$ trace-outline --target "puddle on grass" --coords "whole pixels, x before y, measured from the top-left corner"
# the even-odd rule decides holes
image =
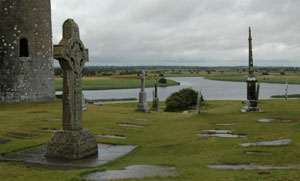
[[[228,134],[233,132],[230,130],[201,130],[201,131],[210,133],[221,134]]]
[[[214,137],[229,138],[243,138],[247,137],[246,135],[242,135],[228,134],[196,134],[197,136],[208,137]]]
[[[57,118],[47,118],[43,120],[46,120],[44,121],[54,122],[61,121],[63,119]]]
[[[12,136],[19,138],[32,138],[38,135],[34,134],[27,133],[13,132],[8,132],[9,135]]]
[[[242,143],[238,145],[244,147],[253,146],[276,146],[289,145],[291,143],[291,139],[284,139],[282,140],[266,141],[259,142],[247,143]]]
[[[82,177],[85,179],[92,180],[107,180],[124,179],[128,179],[132,178],[132,179],[136,178],[153,177],[159,176],[160,177],[178,177],[179,175],[175,170],[175,168],[173,167],[152,166],[150,166],[152,165],[134,165],[126,167],[125,166],[125,170],[107,170],[107,171],[91,173]]]
[[[119,126],[126,127],[140,128],[144,128],[144,126],[140,125],[133,124],[123,123],[118,123]]]
[[[277,169],[297,169],[297,167],[293,166],[272,166],[256,165],[207,165],[208,168],[221,169],[228,169],[239,170],[243,169],[248,170],[260,170]]]
[[[0,138],[0,144],[6,144],[12,141],[8,139],[6,139]]]
[[[104,134],[95,135],[98,136],[96,137],[109,138],[121,139],[125,139],[128,137],[121,135],[110,135]]]

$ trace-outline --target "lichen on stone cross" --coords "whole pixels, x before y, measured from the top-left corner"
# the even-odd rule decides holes
[[[63,71],[63,129],[67,131],[78,131],[82,129],[82,72],[84,65],[88,60],[88,50],[84,46],[80,39],[79,32],[79,26],[71,19],[69,19],[64,22],[63,27],[63,37],[59,44],[60,45],[54,45],[54,58],[58,60]]]

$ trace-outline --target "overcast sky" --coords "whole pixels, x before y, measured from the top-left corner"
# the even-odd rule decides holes
[[[86,65],[114,65],[118,66],[149,65],[183,65],[206,66],[227,66],[248,65],[248,26],[252,27],[254,66],[300,66],[300,0],[83,0],[74,0],[70,1],[60,0],[51,0],[52,6],[53,40],[56,45],[61,38],[61,25],[68,18],[74,19],[80,27],[81,39],[89,50],[90,60]]]

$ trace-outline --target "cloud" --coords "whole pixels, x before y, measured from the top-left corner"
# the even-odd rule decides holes
[[[294,0],[285,1],[279,0],[233,0],[229,1],[219,0],[183,0],[179,1],[169,0],[90,0],[83,1],[79,0],[73,0],[72,3],[59,0],[52,0],[52,14],[54,43],[58,43],[61,38],[61,25],[65,19],[72,18],[80,25],[81,38],[90,52],[90,62],[86,65],[178,65],[215,66],[220,65],[224,66],[247,65],[248,61],[248,26],[252,26],[254,54],[254,64],[262,66],[300,66],[300,38],[298,34],[300,30],[299,12],[300,0]]]

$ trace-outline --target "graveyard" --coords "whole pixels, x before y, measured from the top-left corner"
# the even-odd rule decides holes
[[[0,180],[81,180],[82,176],[93,172],[109,170],[121,170],[128,166],[137,165],[153,165],[175,167],[179,177],[149,177],[142,180],[269,180],[299,180],[299,154],[300,142],[298,138],[300,134],[299,120],[299,100],[263,100],[259,102],[260,108],[264,109],[265,113],[241,113],[240,109],[244,105],[239,101],[205,101],[198,116],[193,112],[186,114],[180,112],[174,113],[153,111],[148,113],[134,111],[137,103],[129,103],[98,106],[87,104],[87,110],[83,112],[83,127],[90,129],[94,135],[120,135],[127,138],[123,139],[102,137],[95,136],[98,143],[121,145],[134,145],[138,146],[132,152],[114,161],[100,167],[92,168],[57,170],[24,163],[12,162],[0,162]],[[54,102],[0,104],[1,130],[1,156],[18,151],[48,143],[52,136],[51,130],[61,130],[62,118],[62,104],[59,100]],[[292,169],[248,170],[214,169],[207,166],[216,164],[278,166],[288,166]],[[207,133],[202,130],[229,130],[234,134],[247,136],[240,138],[203,137],[196,134]],[[275,146],[259,146],[243,147],[238,144],[253,142],[279,140],[291,139],[291,143],[287,145]],[[118,123],[139,125],[144,127],[121,127]],[[258,122],[262,118],[274,120],[269,122]],[[25,133],[29,135],[15,136],[10,133]],[[162,110],[165,106],[162,101],[161,106]],[[7,140],[6,144],[3,140]]]
[[[254,10],[250,2],[232,1],[228,9],[217,16],[217,9],[223,6],[219,1],[216,7],[207,2],[193,2],[175,5],[172,1],[156,1],[152,7],[138,5],[139,1],[125,3],[108,1],[102,4],[97,1],[85,3],[78,1],[64,4],[60,1],[14,1],[0,0],[0,126],[0,180],[47,180],[51,181],[80,180],[220,180],[228,181],[241,180],[300,180],[300,138],[299,69],[297,62],[299,49],[292,34],[284,34],[295,29],[279,30],[281,37],[266,29],[264,24],[255,23],[254,49],[251,28],[258,19],[238,19],[244,16],[261,14],[261,10],[253,12],[247,10]],[[297,3],[277,4],[274,12],[267,10],[275,20],[279,6],[286,11],[293,11]],[[245,28],[248,24],[248,48],[246,44]],[[228,14],[230,18],[222,24],[210,20],[222,21]],[[281,28],[287,17],[281,23],[269,21]],[[247,23],[237,23],[233,26],[226,26],[234,21]],[[172,7],[172,12],[168,12],[167,7]],[[70,14],[64,14],[68,7]],[[120,13],[119,17],[114,16],[116,12]],[[241,10],[238,14],[229,14]],[[96,66],[85,66],[89,63]],[[202,5],[201,9],[193,9]]]

